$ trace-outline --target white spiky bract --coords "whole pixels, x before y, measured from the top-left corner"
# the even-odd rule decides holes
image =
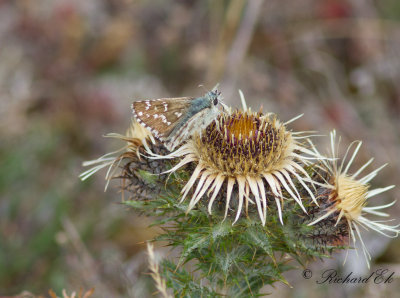
[[[365,228],[366,230],[371,229],[385,236],[393,238],[398,236],[400,225],[389,225],[385,223],[391,220],[383,221],[374,221],[365,217],[368,214],[384,217],[388,217],[388,214],[377,210],[385,209],[393,205],[395,201],[384,205],[372,207],[367,207],[367,200],[375,196],[393,188],[394,185],[376,189],[369,189],[369,183],[386,164],[373,171],[361,178],[357,178],[373,160],[372,158],[353,174],[349,174],[349,170],[363,142],[359,141],[354,142],[349,145],[340,165],[338,167],[338,159],[339,141],[336,145],[336,131],[330,133],[331,151],[331,159],[327,160],[322,160],[322,169],[328,173],[329,187],[332,191],[329,199],[334,201],[334,204],[327,210],[325,214],[308,225],[313,225],[335,213],[339,212],[337,224],[344,216],[347,222],[349,230],[349,243],[353,240],[353,245],[356,246],[356,238],[359,238],[368,268],[371,257],[362,239],[359,226]],[[347,164],[345,164],[348,155],[353,146],[356,146]],[[313,147],[316,154],[320,154],[317,149]]]
[[[172,173],[187,164],[193,162],[197,165],[186,185],[182,189],[181,202],[188,196],[190,190],[197,184],[189,204],[188,212],[202,199],[205,194],[209,197],[208,210],[211,215],[213,204],[226,181],[225,218],[227,215],[235,184],[237,184],[238,194],[238,203],[234,223],[239,219],[243,206],[247,207],[249,203],[255,204],[262,223],[265,226],[267,213],[267,196],[272,196],[276,202],[280,221],[283,225],[282,212],[282,204],[285,199],[282,188],[290,195],[289,199],[294,199],[306,213],[301,197],[294,183],[293,178],[304,188],[316,204],[316,198],[309,186],[312,181],[308,174],[303,168],[302,164],[307,165],[310,159],[319,160],[325,158],[304,147],[300,140],[308,137],[303,132],[293,133],[287,130],[285,124],[276,119],[275,115],[271,114],[264,115],[260,113],[255,113],[245,107],[245,111],[231,111],[227,109],[227,113],[220,115],[217,120],[209,125],[200,135],[196,135],[184,145],[164,158],[181,158],[180,162],[166,173]]]
[[[140,159],[139,147],[143,146],[147,153],[152,151],[149,148],[148,141],[155,143],[154,138],[148,130],[137,122],[133,120],[125,135],[114,133],[107,134],[106,137],[114,138],[126,141],[126,145],[116,151],[108,153],[94,160],[84,162],[82,166],[91,166],[90,169],[80,174],[79,176],[82,181],[87,179],[100,170],[104,168],[108,168],[105,178],[107,182],[104,189],[106,190],[112,177],[113,177],[116,169],[124,157],[131,157],[135,156]]]

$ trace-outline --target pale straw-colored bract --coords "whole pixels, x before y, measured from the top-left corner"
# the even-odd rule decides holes
[[[143,147],[148,152],[150,151],[148,142],[155,143],[155,141],[149,130],[144,127],[134,120],[133,120],[125,135],[114,133],[107,134],[106,137],[119,139],[125,141],[126,143],[123,147],[116,151],[108,153],[94,160],[84,162],[83,165],[92,167],[79,175],[80,179],[83,181],[87,179],[100,170],[104,168],[108,168],[105,178],[107,181],[105,187],[106,190],[112,177],[113,177],[115,172],[124,157],[135,157],[140,158],[139,147]]]
[[[313,225],[335,213],[339,213],[337,220],[337,224],[344,216],[348,225],[350,238],[349,242],[353,241],[353,245],[356,246],[356,237],[360,240],[362,249],[368,266],[371,256],[366,247],[361,237],[360,228],[371,229],[385,236],[392,238],[396,237],[400,231],[398,228],[400,225],[390,225],[386,223],[392,220],[383,221],[379,220],[372,220],[366,217],[368,215],[374,215],[382,217],[388,217],[389,215],[378,210],[387,208],[393,205],[395,201],[383,205],[371,207],[367,207],[367,200],[377,195],[392,189],[394,185],[388,186],[383,188],[369,189],[369,183],[386,164],[360,178],[360,174],[372,163],[373,157],[353,174],[349,173],[350,168],[363,142],[357,141],[350,144],[339,166],[338,163],[338,153],[340,141],[336,143],[336,131],[330,133],[331,153],[331,159],[327,160],[321,160],[322,170],[326,171],[328,175],[327,182],[327,187],[331,189],[330,200],[334,202],[325,214],[313,221],[308,225]],[[355,147],[349,160],[346,161],[349,154],[354,145]],[[319,153],[317,149],[313,147],[317,155]]]

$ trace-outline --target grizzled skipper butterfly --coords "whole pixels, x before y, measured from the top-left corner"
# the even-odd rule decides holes
[[[220,112],[217,107],[221,103],[220,98],[221,93],[216,90],[208,91],[203,97],[159,98],[161,99],[139,101],[133,102],[132,107],[133,114],[136,120],[145,127],[149,129],[155,137],[162,141],[167,149],[171,151],[196,132],[198,132],[209,125],[217,116]]]

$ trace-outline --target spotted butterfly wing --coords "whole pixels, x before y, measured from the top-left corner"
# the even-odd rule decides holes
[[[152,132],[154,136],[158,138],[162,141],[168,140],[174,130],[181,122],[180,120],[187,114],[190,103],[194,98],[188,97],[181,97],[179,98],[164,98],[153,100],[136,101],[132,105],[133,114],[137,121]]]

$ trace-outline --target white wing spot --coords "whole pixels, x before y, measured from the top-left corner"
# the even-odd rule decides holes
[[[163,104],[164,106],[164,112],[168,111],[168,104],[164,102]]]
[[[159,116],[158,114],[154,114],[153,116],[156,120]]]
[[[138,116],[142,116],[143,114],[143,112],[139,112],[138,115]]]
[[[162,118],[162,122],[165,123],[167,123],[167,119],[165,115],[161,114],[160,117]]]
[[[182,113],[178,112],[174,112],[174,113],[177,117],[181,117],[182,115]]]

